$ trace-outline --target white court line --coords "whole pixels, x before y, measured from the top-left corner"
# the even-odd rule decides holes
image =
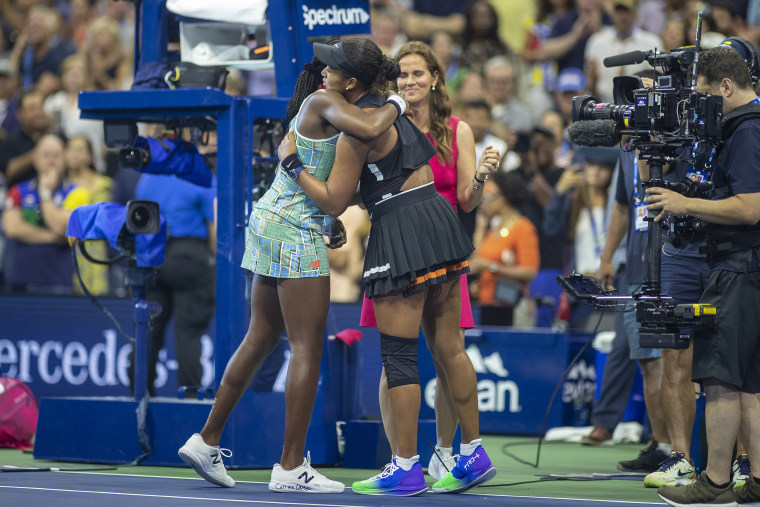
[[[318,507],[372,507],[346,504],[306,503],[296,502],[285,502],[258,500],[230,499],[165,495],[129,493],[99,491],[77,490],[73,490],[54,488],[47,488],[20,486],[10,486],[0,485],[0,488],[41,491],[96,494],[107,495],[135,497],[157,498],[208,501],[245,503],[260,504],[301,506]]]

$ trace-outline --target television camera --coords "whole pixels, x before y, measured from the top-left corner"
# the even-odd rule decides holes
[[[696,165],[698,151],[716,147],[721,143],[722,117],[722,97],[696,91],[696,70],[700,52],[702,13],[698,13],[696,46],[678,48],[668,53],[635,51],[603,59],[604,66],[610,67],[648,62],[655,70],[662,70],[653,87],[644,87],[641,78],[630,76],[615,77],[613,81],[614,104],[600,102],[598,98],[588,95],[573,97],[572,123],[569,129],[570,140],[576,144],[588,146],[611,146],[621,143],[623,136],[629,136],[624,149],[638,151],[639,159],[646,161],[649,167],[649,179],[642,184],[645,188],[664,187],[691,197],[708,195],[712,191],[710,174],[701,181],[684,180],[670,183],[662,178],[664,164],[686,163]],[[647,273],[641,291],[630,296],[619,296],[604,290],[593,278],[575,274],[558,277],[558,281],[570,295],[597,308],[610,308],[623,301],[634,300],[637,320],[640,324],[640,347],[688,348],[690,339],[701,329],[714,325],[715,307],[699,304],[673,305],[670,297],[661,293],[660,255],[663,234],[675,245],[692,238],[704,228],[704,223],[691,217],[670,217],[665,224],[653,220],[658,213],[651,210],[648,214]],[[704,168],[710,171],[709,162]]]

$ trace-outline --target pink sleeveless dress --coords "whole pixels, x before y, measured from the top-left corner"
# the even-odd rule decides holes
[[[448,200],[455,210],[457,210],[457,177],[456,162],[458,154],[458,149],[456,135],[459,118],[451,116],[448,122],[454,133],[452,141],[452,165],[444,165],[438,159],[437,155],[430,159],[430,163],[434,177],[434,186],[437,191]],[[473,319],[466,273],[460,279],[461,309],[460,328],[469,329],[474,327]],[[363,298],[360,322],[361,327],[377,327],[373,304],[371,299]],[[427,135],[431,142],[436,145],[429,133]]]

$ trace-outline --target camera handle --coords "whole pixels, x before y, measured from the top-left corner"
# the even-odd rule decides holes
[[[642,294],[657,297],[661,295],[661,260],[660,253],[662,246],[662,222],[653,220],[660,212],[656,210],[650,210],[647,214],[648,228],[646,260],[647,269],[646,278],[642,283]],[[654,187],[664,187],[666,183],[662,181],[663,173],[663,161],[656,156],[648,159],[649,169],[649,179],[643,184],[645,188]]]

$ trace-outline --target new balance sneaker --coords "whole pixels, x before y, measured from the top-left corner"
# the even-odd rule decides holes
[[[758,479],[751,475],[749,475],[741,486],[734,489],[734,496],[738,506],[747,507],[760,507],[760,483],[758,483]]]
[[[453,470],[440,480],[433,484],[432,489],[433,493],[460,493],[492,479],[496,474],[497,470],[490,460],[482,446],[478,446],[474,452],[468,456],[460,456]]]
[[[440,453],[440,450],[437,446],[430,460],[427,473],[437,481],[441,479],[455,467],[458,455],[445,455]]]
[[[407,471],[397,465],[395,457],[391,464],[384,469],[381,473],[363,481],[357,481],[352,484],[352,488],[355,493],[371,495],[388,495],[411,496],[418,495],[427,491],[428,487],[424,479],[424,474],[420,463],[415,463],[411,469]]]
[[[730,484],[724,488],[717,488],[709,484],[706,473],[704,471],[697,479],[690,484],[683,486],[661,486],[658,490],[658,496],[663,500],[670,505],[678,507],[691,506],[723,506],[727,507],[736,505],[734,498],[733,484]]]
[[[312,468],[310,458],[310,453],[307,451],[307,456],[301,465],[291,470],[286,470],[278,463],[274,465],[269,486],[269,491],[282,492],[326,493],[342,493],[346,486],[340,482],[331,480]]]
[[[622,471],[650,473],[656,471],[661,463],[669,456],[666,453],[658,449],[658,442],[652,440],[648,446],[642,450],[636,459],[628,461],[622,461],[618,463],[618,469]]]
[[[733,460],[732,467],[732,479],[735,484],[735,487],[739,487],[744,483],[751,471],[750,461],[747,454],[742,454]]]
[[[227,473],[223,463],[222,457],[229,457],[233,454],[227,449],[223,449],[218,446],[210,446],[205,443],[199,433],[194,433],[178,451],[178,455],[184,462],[190,466],[203,478],[209,482],[218,486],[225,487],[234,487],[235,482]]]
[[[671,454],[663,461],[658,469],[645,477],[643,486],[653,488],[668,485],[672,486],[689,484],[695,479],[696,475],[694,467],[685,457],[684,453],[676,452],[671,452]]]

